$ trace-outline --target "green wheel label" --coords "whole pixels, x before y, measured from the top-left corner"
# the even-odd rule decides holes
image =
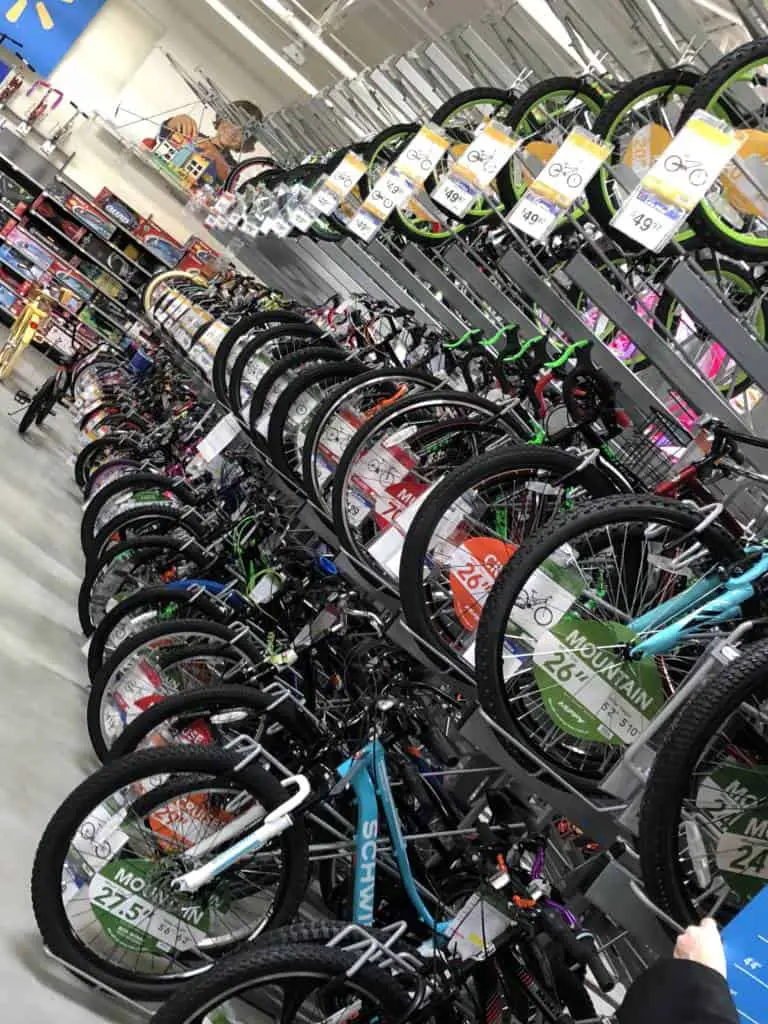
[[[630,662],[624,658],[624,649],[635,640],[635,634],[622,623],[584,620],[567,613],[551,630],[541,633],[536,643],[533,671],[544,704],[552,720],[563,731],[580,739],[616,745],[629,744],[638,738],[666,699],[654,661]]]
[[[716,863],[732,890],[743,899],[748,900],[757,894],[768,881],[768,766],[762,765],[751,767],[730,763],[711,773],[704,781],[697,794],[696,803],[706,816],[707,826],[718,833],[715,854]]]
[[[89,887],[89,898],[92,911],[108,938],[122,948],[141,953],[167,955],[194,949],[208,936],[209,922],[209,909],[192,897],[170,891],[169,879],[160,884],[151,880],[151,873],[157,874],[157,866],[148,861],[125,859],[106,864],[93,878]]]

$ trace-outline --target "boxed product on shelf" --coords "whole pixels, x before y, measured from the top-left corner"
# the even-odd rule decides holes
[[[0,280],[0,307],[9,312],[13,312],[13,306],[19,304],[18,296],[10,286],[4,282]]]
[[[87,234],[87,228],[81,224],[76,223],[47,198],[41,194],[32,205],[32,209],[38,213],[42,219],[50,222],[56,228],[78,245]]]
[[[115,303],[111,302],[109,298],[98,292],[90,303],[91,307],[107,314],[109,317],[122,323],[126,318],[125,310]]]
[[[117,228],[102,210],[65,186],[61,182],[57,182],[54,186],[48,189],[49,194],[55,197],[74,217],[82,222],[93,232],[104,238],[110,238]]]
[[[192,235],[187,239],[185,252],[178,266],[179,270],[187,271],[200,269],[211,264],[220,257],[220,253],[197,236]]]
[[[54,255],[46,248],[41,245],[14,222],[10,221],[1,229],[0,233],[14,248],[28,257],[31,262],[44,269],[48,269],[54,261]]]
[[[94,307],[85,306],[81,311],[79,315],[80,320],[87,326],[97,331],[101,334],[109,337],[113,340],[119,340],[122,334],[121,330],[98,316],[98,310]]]
[[[40,280],[44,273],[44,269],[25,258],[11,246],[2,244],[0,247],[0,259],[3,263],[36,280]]]
[[[6,172],[0,171],[0,203],[15,210],[19,205],[28,206],[32,204],[34,200],[33,194]]]
[[[184,255],[185,249],[180,243],[152,221],[143,219],[139,226],[133,233],[155,256],[170,267],[175,267]]]
[[[103,209],[111,218],[119,223],[126,231],[134,232],[142,220],[141,215],[111,191],[105,187],[95,196],[95,203]]]
[[[52,279],[58,282],[81,299],[88,300],[94,294],[94,287],[88,279],[81,275],[76,273],[70,265],[62,261],[56,260],[51,265],[49,269]]]

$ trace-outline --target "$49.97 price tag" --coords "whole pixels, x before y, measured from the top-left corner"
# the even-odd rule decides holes
[[[742,141],[734,129],[704,111],[697,111],[672,140],[612,219],[611,225],[652,251],[660,251],[680,229],[691,211],[704,196],[726,166],[739,150]]]
[[[577,128],[570,132],[564,143],[550,159],[509,215],[507,222],[538,241],[543,240],[553,229],[562,217],[583,193],[588,183],[609,155],[610,147],[603,144],[583,129]]]
[[[441,180],[431,194],[432,198],[443,207],[459,217],[464,215],[474,204],[479,196],[506,165],[520,145],[520,140],[508,134],[502,125],[491,120],[477,135],[448,173]]]

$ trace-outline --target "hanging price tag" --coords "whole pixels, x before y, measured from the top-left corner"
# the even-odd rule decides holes
[[[319,183],[315,188],[309,200],[309,205],[318,212],[327,215],[331,214],[342,200],[355,186],[367,169],[367,164],[361,157],[354,153],[348,153],[330,175],[323,175]]]
[[[611,225],[652,251],[660,251],[678,231],[698,202],[702,199],[741,146],[742,140],[733,128],[704,111],[697,111],[672,140],[622,206],[612,220]]]
[[[477,199],[506,165],[520,145],[520,140],[512,136],[498,122],[490,121],[479,133],[447,174],[441,180],[431,195],[433,199],[446,209],[458,216],[462,216],[473,206]]]
[[[583,192],[591,179],[610,153],[610,147],[599,142],[595,136],[580,128],[575,128],[562,145],[546,164],[507,218],[508,223],[538,241],[547,237]]]
[[[450,141],[440,130],[437,126],[427,124],[422,127],[414,139],[409,142],[396,160],[393,166],[395,170],[416,184],[422,184],[435,168],[439,161],[450,145]]]
[[[405,205],[417,189],[417,185],[409,178],[400,173],[393,166],[377,179],[376,183],[358,212],[349,223],[350,230],[365,240],[372,238],[395,209]]]

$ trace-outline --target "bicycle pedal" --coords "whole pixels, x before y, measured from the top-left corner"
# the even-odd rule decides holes
[[[18,404],[25,405],[31,403],[31,396],[27,392],[22,389],[18,389],[15,393],[13,397],[14,402]]]

